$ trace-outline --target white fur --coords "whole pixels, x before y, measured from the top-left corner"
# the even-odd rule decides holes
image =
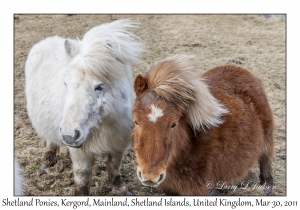
[[[159,108],[152,104],[151,107],[151,113],[148,114],[149,121],[155,123],[157,119],[158,118],[162,116],[163,116],[163,110]]]
[[[47,38],[34,45],[29,53],[25,67],[27,108],[28,114],[33,126],[40,137],[53,144],[62,146],[62,135],[74,136],[77,129],[82,133],[78,144],[84,143],[81,148],[70,150],[72,160],[79,160],[78,155],[92,156],[96,154],[109,154],[122,155],[129,145],[131,126],[131,110],[134,99],[133,82],[131,66],[139,61],[138,55],[142,50],[142,44],[137,41],[134,35],[126,29],[136,26],[129,20],[118,20],[111,23],[99,25],[93,28],[85,34],[83,40],[66,39],[56,36]],[[90,170],[90,165],[94,158],[86,158],[74,164],[78,168],[74,170],[76,180],[76,170]],[[103,83],[103,91],[95,91],[95,87]]]
[[[15,161],[14,164],[14,194],[15,196],[24,195],[23,184],[24,183],[24,179],[22,175],[22,171],[18,163],[18,162]]]

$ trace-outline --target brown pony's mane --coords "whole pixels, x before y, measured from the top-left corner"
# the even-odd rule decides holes
[[[227,113],[228,111],[223,105],[219,103],[217,99],[213,97],[210,93],[207,85],[197,72],[186,61],[192,57],[187,56],[177,55],[166,59],[153,66],[147,74],[146,76],[148,80],[148,87],[154,91],[157,95],[165,100],[178,105],[183,112],[186,113],[194,130],[199,130],[201,126],[203,129],[216,126],[222,123],[221,116]]]

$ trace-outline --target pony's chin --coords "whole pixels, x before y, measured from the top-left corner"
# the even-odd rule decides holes
[[[145,181],[147,182],[141,182],[144,186],[151,187],[159,187],[163,181],[158,182],[158,183],[149,182]]]
[[[65,143],[66,146],[74,148],[78,148],[82,147],[82,146],[84,142],[78,144],[77,143],[69,144],[67,144]]]
[[[157,187],[161,184],[153,184],[155,185],[150,184],[142,183],[144,186],[151,187]]]

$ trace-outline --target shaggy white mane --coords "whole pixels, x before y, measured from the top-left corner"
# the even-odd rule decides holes
[[[217,99],[212,96],[206,83],[188,62],[191,57],[181,55],[177,55],[166,59],[158,63],[153,67],[150,70],[148,74],[149,87],[161,97],[179,106],[183,112],[187,113],[194,130],[204,129],[216,126],[223,123],[220,117],[228,112],[228,111],[223,105],[219,103]]]
[[[143,50],[143,46],[135,35],[128,31],[129,28],[137,27],[137,24],[127,19],[121,19],[112,22],[93,27],[84,36],[80,44],[80,49],[78,55],[74,58],[73,62],[80,67],[97,78],[101,78],[105,83],[112,84],[113,81],[116,81],[116,77],[124,77],[124,72],[130,81],[132,81],[132,73],[129,66],[139,62],[139,55]],[[122,68],[124,71],[120,71]]]

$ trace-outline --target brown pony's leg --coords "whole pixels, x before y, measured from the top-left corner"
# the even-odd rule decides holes
[[[269,130],[265,132],[263,150],[262,148],[262,153],[259,160],[260,170],[260,183],[261,185],[266,184],[265,189],[265,195],[270,195],[272,191],[273,186],[272,167],[273,153],[274,145],[273,134],[273,130],[271,127]]]
[[[117,155],[108,154],[107,156],[106,167],[108,174],[108,178],[112,185],[112,193],[115,195],[130,195],[132,194],[127,191],[127,187],[121,183],[120,175],[119,170],[123,154],[121,153]]]
[[[176,192],[169,190],[164,190],[164,192],[166,195],[167,196],[180,196],[180,194]]]
[[[46,147],[46,152],[44,156],[42,165],[40,166],[40,170],[47,169],[45,168],[51,167],[55,165],[57,161],[56,154],[59,150],[59,146],[48,141],[47,140]]]

